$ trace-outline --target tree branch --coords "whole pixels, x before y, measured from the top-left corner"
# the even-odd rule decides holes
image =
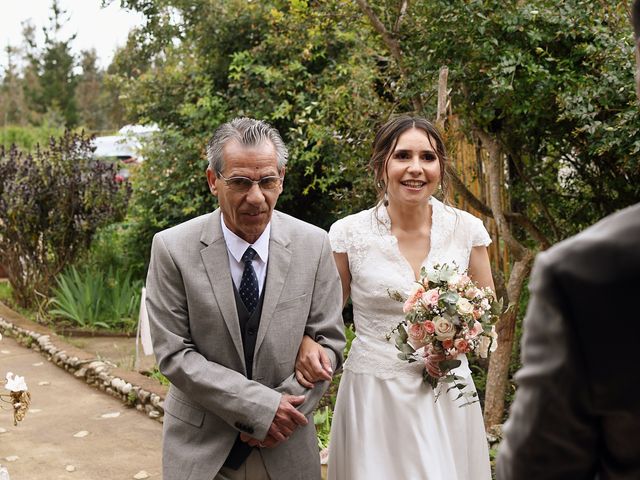
[[[448,67],[444,66],[440,68],[439,74],[438,87],[437,111],[436,120],[436,124],[443,130],[446,117],[447,105],[448,94],[447,90],[448,74],[449,72]]]
[[[494,218],[493,211],[467,188],[459,177],[456,172],[449,170],[449,178],[454,189],[470,206],[481,214],[487,217]],[[543,249],[548,248],[551,244],[550,240],[538,229],[528,217],[521,213],[513,212],[503,212],[504,216],[508,222],[517,224],[523,228],[537,241],[542,245]]]
[[[393,31],[394,35],[398,33],[400,29],[402,22],[404,19],[408,6],[408,0],[403,0],[400,9],[397,20],[396,21],[394,25]]]
[[[361,9],[369,19],[375,31],[382,37],[383,41],[389,50],[392,56],[398,65],[401,75],[407,80],[407,73],[403,65],[403,58],[399,43],[391,31],[390,33],[377,16],[368,3],[367,0],[356,0]],[[412,98],[414,110],[418,113],[422,112],[423,109],[422,102],[418,94]]]

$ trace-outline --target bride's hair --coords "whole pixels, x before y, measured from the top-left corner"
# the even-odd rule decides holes
[[[405,132],[414,128],[424,131],[429,139],[432,147],[436,153],[440,167],[441,176],[440,183],[442,200],[446,201],[448,190],[448,161],[443,139],[433,124],[421,117],[414,117],[407,115],[401,115],[389,119],[377,132],[373,144],[373,149],[369,165],[374,173],[375,184],[378,195],[378,205],[384,201],[387,187],[384,179],[388,161],[397,144],[399,137]]]

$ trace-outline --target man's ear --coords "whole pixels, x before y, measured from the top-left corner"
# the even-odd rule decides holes
[[[217,181],[219,181],[218,177],[216,175],[210,167],[207,167],[206,174],[207,178],[207,182],[210,190],[213,195],[216,196],[218,195],[217,186]]]
[[[283,188],[284,180],[286,169],[286,167],[282,167],[282,168],[279,173],[279,174],[282,179],[281,190],[282,193]]]

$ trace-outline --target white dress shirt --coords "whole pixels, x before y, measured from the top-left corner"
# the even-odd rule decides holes
[[[235,287],[239,290],[244,268],[244,264],[241,259],[246,249],[250,246],[255,250],[257,254],[252,263],[258,280],[259,295],[262,294],[266,276],[268,257],[270,234],[270,221],[261,235],[254,244],[250,244],[231,231],[225,224],[223,216],[221,212],[221,225],[227,249],[231,274]]]

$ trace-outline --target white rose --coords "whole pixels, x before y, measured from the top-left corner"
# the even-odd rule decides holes
[[[457,311],[461,314],[464,315],[468,315],[472,313],[473,313],[474,307],[466,298],[460,297],[456,304]]]
[[[447,281],[450,289],[455,289],[460,281],[460,275],[456,273],[453,273]]]
[[[439,316],[432,319],[435,327],[435,335],[438,340],[442,341],[450,339],[454,337],[455,333],[455,327],[453,323],[443,317]]]

